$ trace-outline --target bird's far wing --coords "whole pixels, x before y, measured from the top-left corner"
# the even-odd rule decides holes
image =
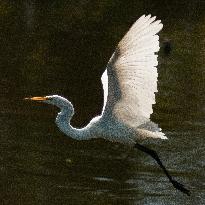
[[[159,51],[159,38],[157,34],[163,27],[162,23],[159,20],[155,22],[155,17],[147,16],[143,15],[138,19],[119,43],[114,53],[109,61],[105,72],[103,73],[102,80],[104,91],[104,103],[103,116],[108,117],[114,117],[128,125],[135,127],[143,123],[145,119],[149,119],[152,112],[152,106],[155,102],[155,92],[157,92],[157,79],[158,75],[156,67],[158,63],[155,52]]]
[[[107,69],[106,69],[103,74],[101,78],[102,86],[103,84],[104,96],[104,103],[102,113],[104,112],[107,101],[108,91],[108,82]]]

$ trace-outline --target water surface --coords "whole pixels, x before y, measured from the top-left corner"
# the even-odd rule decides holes
[[[104,204],[157,204],[205,204],[204,160],[205,154],[204,144],[205,118],[205,97],[204,93],[205,85],[205,26],[204,3],[199,1],[163,3],[157,0],[154,4],[150,1],[130,2],[105,1],[101,2],[83,1],[40,1],[30,0],[23,3],[9,1],[0,3],[0,42],[1,96],[0,100],[1,106],[0,168],[1,184],[0,199],[2,204]],[[121,145],[99,140],[80,142],[71,139],[60,132],[55,125],[54,120],[58,110],[51,106],[25,102],[21,100],[26,96],[57,94],[65,96],[74,104],[75,114],[72,124],[77,127],[84,126],[93,117],[101,112],[103,100],[100,78],[117,42],[121,39],[132,23],[143,13],[151,13],[158,16],[164,22],[164,30],[160,33],[159,74],[158,92],[152,120],[160,125],[170,140],[165,141],[145,142],[147,146],[157,151],[165,165],[176,179],[186,185],[191,191],[191,198],[174,189],[157,165],[150,157],[138,151],[130,150]]]

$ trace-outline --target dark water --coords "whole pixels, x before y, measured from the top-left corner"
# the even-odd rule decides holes
[[[30,0],[26,1],[0,1],[0,91],[1,114],[0,141],[0,204],[98,204],[102,205],[119,204],[194,204],[205,204],[205,182],[204,178],[205,158],[204,140],[205,122],[205,97],[204,93],[205,85],[205,3],[201,1],[171,1],[153,1],[149,0],[135,1],[106,1],[96,2],[87,0],[79,1],[41,1]],[[190,198],[175,190],[153,160],[149,157],[138,151],[129,150],[125,147],[100,140],[85,142],[76,142],[58,131],[54,122],[57,110],[51,106],[25,102],[21,100],[26,96],[38,96],[52,94],[58,94],[67,97],[74,105],[76,113],[72,122],[73,126],[80,127],[88,123],[90,119],[101,112],[103,100],[100,78],[117,42],[121,39],[130,26],[143,13],[151,13],[161,19],[164,24],[164,28],[160,35],[161,48],[159,59],[159,89],[152,119],[162,127],[169,140],[146,143],[150,147],[157,151],[167,167],[175,178],[186,185],[191,191]]]

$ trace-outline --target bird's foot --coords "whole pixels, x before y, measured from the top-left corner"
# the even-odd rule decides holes
[[[190,191],[183,186],[185,185],[178,183],[180,182],[174,181],[176,180],[171,180],[171,182],[175,188],[188,195],[189,197],[190,195]]]

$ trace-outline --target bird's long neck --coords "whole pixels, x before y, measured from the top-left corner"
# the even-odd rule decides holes
[[[56,123],[60,130],[67,135],[75,139],[80,140],[87,140],[91,138],[92,138],[90,134],[90,133],[89,129],[84,128],[80,129],[73,128],[70,124],[70,121],[73,115],[73,111],[69,110],[70,109],[66,107],[62,107],[64,108],[61,108],[61,112],[59,112],[56,119]]]

